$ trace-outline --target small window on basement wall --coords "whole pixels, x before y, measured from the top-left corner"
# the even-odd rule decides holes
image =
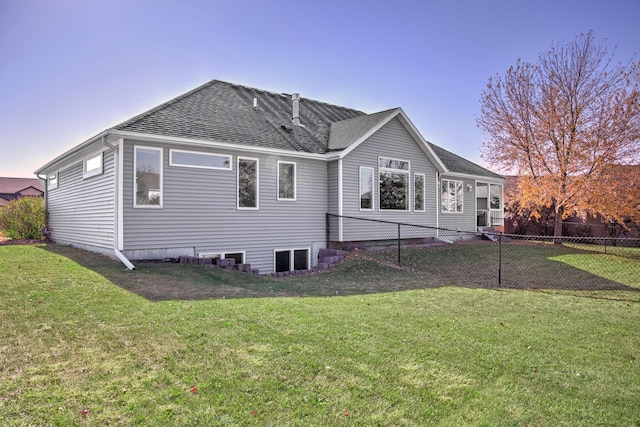
[[[103,172],[103,152],[99,153],[99,154],[85,160],[84,159],[83,174],[83,178],[85,179],[102,174]]]
[[[309,270],[309,251],[308,247],[303,249],[298,249],[276,250],[274,253],[275,272],[283,272],[301,270]]]

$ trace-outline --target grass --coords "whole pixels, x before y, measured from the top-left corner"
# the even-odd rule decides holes
[[[567,294],[441,286],[439,279],[427,273],[391,268],[361,257],[351,258],[331,273],[280,280],[190,265],[146,264],[131,273],[111,260],[67,247],[49,246],[0,246],[0,424],[11,426],[44,425],[350,425],[637,425],[640,396],[640,313],[637,302],[585,298]]]

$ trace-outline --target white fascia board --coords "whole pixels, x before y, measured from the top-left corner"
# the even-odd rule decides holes
[[[420,143],[421,147],[440,172],[447,172],[448,170],[444,164],[418,130],[403,110],[399,107],[399,118],[401,122],[407,130],[414,138],[414,139]]]
[[[46,164],[34,172],[36,175],[43,174],[48,174],[63,169],[84,159],[87,154],[83,150],[100,141],[110,133],[106,130],[67,151]]]
[[[292,151],[265,147],[247,146],[229,143],[196,139],[149,134],[125,131],[113,130],[108,134],[123,138],[143,142],[169,143],[176,145],[197,146],[202,147],[226,149],[251,153],[256,153],[275,154],[285,156],[301,158],[307,158],[321,160],[325,160],[325,154],[320,154]]]
[[[374,134],[395,117],[401,112],[401,108],[397,108],[391,111],[390,111],[388,116],[373,127],[348,147],[342,151],[338,152],[340,158],[343,158]]]
[[[497,183],[501,184],[505,182],[505,178],[490,177],[479,175],[468,174],[456,172],[446,172],[441,175],[446,175],[446,177],[461,178],[472,179],[484,182],[493,183]]]

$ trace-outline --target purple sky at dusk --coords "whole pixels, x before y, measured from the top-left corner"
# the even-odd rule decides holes
[[[31,177],[38,167],[98,133],[214,78],[277,92],[299,92],[302,96],[371,113],[401,106],[426,139],[475,162],[481,162],[482,135],[475,122],[480,112],[480,95],[489,77],[504,73],[518,58],[535,62],[539,53],[551,47],[552,42],[569,42],[580,33],[593,29],[597,40],[605,39],[611,53],[617,45],[615,60],[625,62],[640,50],[640,0],[438,1],[367,1],[121,0],[0,0],[0,176]]]

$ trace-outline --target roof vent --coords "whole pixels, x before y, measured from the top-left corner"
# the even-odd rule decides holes
[[[298,93],[293,93],[292,96],[292,121],[293,125],[297,126],[301,126],[301,124],[299,114],[299,110],[300,94]]]
[[[257,109],[258,107],[258,101],[257,97],[254,97],[253,100],[253,109]]]

